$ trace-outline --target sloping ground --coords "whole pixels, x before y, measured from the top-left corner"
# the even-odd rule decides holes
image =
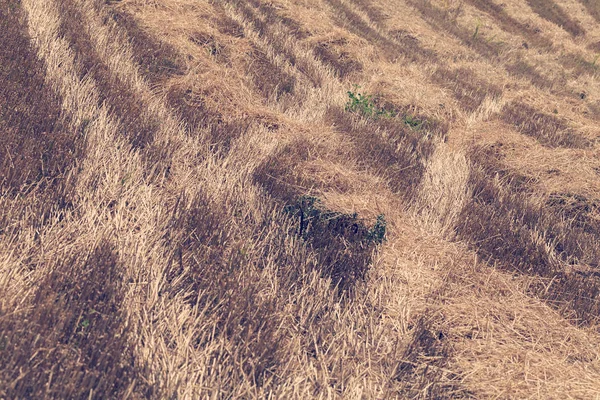
[[[0,294],[0,398],[600,398],[600,89],[597,53],[600,49],[599,6],[593,0],[427,0],[315,0],[311,1],[263,0],[0,0]]]

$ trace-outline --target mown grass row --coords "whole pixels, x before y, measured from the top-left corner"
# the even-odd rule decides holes
[[[456,38],[464,45],[468,47],[486,59],[495,60],[500,60],[500,56],[507,50],[503,44],[488,40],[476,30],[468,29],[459,25],[456,21],[456,13],[460,12],[460,8],[445,10],[437,7],[430,2],[411,1],[408,3],[416,9],[429,24],[437,29],[441,28]],[[524,26],[501,10],[493,3],[485,2],[485,4],[477,0],[469,0],[470,4],[487,13],[492,17],[498,20],[501,27],[508,32],[521,35],[525,40],[524,47],[529,48],[529,43],[542,49],[552,49],[552,44],[541,36],[535,28]],[[526,78],[534,85],[543,89],[553,88],[553,84],[534,67],[521,58],[505,63],[504,67],[508,73],[518,78]],[[559,57],[558,62],[574,76],[597,73],[597,67],[594,62],[588,60],[581,54],[568,53]]]
[[[540,30],[530,25],[522,23],[507,13],[503,7],[494,1],[478,0],[466,0],[471,5],[493,17],[495,21],[501,26],[504,31],[521,36],[526,40],[527,47],[531,44],[537,47],[547,49],[551,49],[553,44],[552,44],[551,40],[540,34]]]
[[[168,158],[164,150],[152,145],[160,129],[160,121],[148,112],[148,104],[138,97],[128,83],[121,80],[98,52],[85,24],[85,17],[80,9],[81,5],[71,0],[65,0],[58,3],[58,10],[61,16],[59,35],[67,41],[74,53],[80,79],[87,78],[92,79],[98,90],[98,106],[104,106],[119,122],[119,134],[126,138],[134,150],[141,150],[144,157],[151,164],[164,166],[163,172],[168,170]],[[158,68],[153,68],[152,74],[158,74]]]
[[[593,16],[596,21],[600,22],[600,4],[598,1],[594,0],[579,0],[579,2],[585,6],[589,13]]]
[[[286,94],[293,95],[296,83],[296,78],[288,73],[269,58],[267,54],[255,44],[248,64],[247,73],[251,76],[254,83],[260,91],[267,99],[272,98],[277,101]],[[274,33],[270,23],[259,16],[252,7],[241,1],[234,1],[232,2],[243,17],[252,27],[257,32],[258,36],[266,40],[272,48],[275,54],[283,56],[292,67],[298,63],[298,59],[292,50],[284,43],[282,38],[278,36]]]
[[[284,15],[273,6],[257,1],[250,2],[256,11],[256,15],[247,7],[241,7],[242,2],[237,1],[235,7],[240,7],[246,20],[251,21],[260,37],[267,39],[275,52],[284,55],[288,62],[306,77],[314,87],[322,86],[321,78],[313,66],[305,60],[297,58],[293,52],[285,42],[287,38],[274,34],[272,27],[277,24],[283,32],[301,42],[312,36],[311,32],[292,19]],[[318,61],[331,68],[338,78],[342,79],[354,72],[362,70],[362,65],[358,61],[350,59],[347,53],[337,48],[336,44],[344,44],[335,42],[320,43],[313,48],[313,54]]]
[[[40,279],[21,289],[32,294],[23,298],[20,305],[8,303],[10,309],[0,308],[0,398],[88,398],[98,396],[123,397],[128,394],[149,395],[148,388],[143,389],[128,338],[127,325],[122,308],[124,287],[119,257],[110,241],[103,240],[94,245],[69,252],[58,252],[52,260],[40,261],[41,257],[27,257],[25,267],[36,272]],[[84,154],[85,124],[78,128],[72,126],[61,110],[62,100],[46,80],[46,70],[28,36],[27,21],[19,1],[1,0],[0,5],[0,114],[2,176],[2,196],[15,196],[35,199],[30,205],[38,238],[44,221],[70,205],[74,195],[73,181],[65,181],[65,176]],[[26,214],[4,215],[13,208],[7,207],[3,209],[1,236],[14,241],[19,233],[7,229],[7,218],[22,219]]]
[[[159,87],[168,80],[187,73],[187,66],[183,56],[172,46],[155,38],[140,25],[133,15],[124,10],[96,4],[99,13],[106,13],[129,38],[135,61],[139,67],[141,73],[151,87]],[[171,85],[166,94],[167,106],[180,118],[185,122],[187,134],[196,135],[201,131],[207,132],[212,151],[216,153],[225,154],[229,151],[232,141],[243,133],[250,124],[246,119],[229,119],[217,110],[208,107],[200,100],[192,88],[179,85]],[[213,44],[209,38],[197,36],[190,39],[201,46]],[[227,29],[233,29],[235,35],[243,35],[243,28],[231,24]],[[161,156],[159,150],[156,155]]]
[[[0,396],[8,398],[92,398],[109,397],[114,398],[134,395],[146,397],[151,395],[152,389],[144,385],[134,358],[128,335],[128,326],[122,306],[125,287],[121,273],[123,268],[111,243],[106,240],[89,249],[80,249],[74,254],[65,256],[51,265],[43,266],[50,271],[37,285],[30,307],[17,313],[4,309],[0,321],[0,336],[2,343],[0,350]]]
[[[332,296],[344,302],[365,277],[376,242],[367,237],[369,232],[356,217],[333,214],[312,204],[297,202],[299,195],[284,201],[278,193],[267,189],[268,197],[260,204],[273,210],[266,220],[252,218],[230,204],[215,201],[211,195],[199,192],[190,197],[181,195],[170,208],[172,216],[164,237],[167,248],[174,249],[163,292],[165,296],[183,296],[190,305],[202,310],[203,322],[193,339],[193,347],[197,353],[209,356],[206,365],[218,365],[218,368],[209,368],[203,376],[203,393],[220,392],[234,396],[249,387],[268,393],[277,391],[277,385],[288,377],[280,373],[296,354],[290,352],[289,347],[300,339],[302,357],[328,364],[336,380],[315,389],[317,394],[331,389],[342,392],[348,376],[320,349],[336,345],[332,340],[352,333],[340,329],[328,298]],[[168,101],[190,121],[203,117],[203,109],[184,108],[186,93],[172,92]],[[243,35],[243,28],[223,20],[220,31],[238,36]],[[308,296],[301,293],[315,290],[315,274],[331,284],[326,290],[320,289]],[[260,73],[262,79],[272,79],[273,69],[267,65]],[[257,84],[257,92],[270,97],[273,91]],[[369,356],[356,347],[355,362]],[[341,359],[344,349],[334,359]],[[261,22],[264,17],[252,15]],[[260,57],[254,54],[254,64]]]
[[[514,101],[506,105],[501,112],[501,119],[508,124],[514,126],[517,130],[525,135],[535,138],[543,145],[548,147],[581,148],[585,148],[590,146],[590,141],[585,138],[568,126],[566,121],[555,116],[541,112],[533,107],[518,101]]]
[[[349,135],[355,142],[356,159],[365,167],[388,180],[391,189],[399,194],[407,200],[411,198],[423,175],[425,168],[424,164],[434,151],[435,146],[434,142],[428,139],[424,133],[414,130],[403,122],[390,119],[382,119],[375,121],[369,121],[357,116],[348,115],[344,110],[334,108],[329,110],[326,118],[339,130]]]
[[[61,188],[61,179],[74,164],[83,150],[82,134],[85,127],[76,132],[72,131],[67,120],[61,111],[61,99],[45,80],[45,66],[37,57],[28,37],[25,16],[18,1],[3,0],[0,10],[0,27],[3,33],[0,38],[0,129],[3,133],[0,137],[0,186],[3,194],[10,193],[14,195],[33,186],[49,187],[45,192],[49,195],[61,193],[65,188]],[[49,201],[69,202],[66,198],[60,199],[56,197]]]
[[[534,12],[544,19],[545,19],[555,24],[574,36],[581,36],[585,34],[585,30],[578,22],[573,20],[564,10],[564,9],[552,0],[527,0],[527,2]]]
[[[152,83],[157,83],[172,76],[183,75],[186,71],[185,61],[177,51],[171,46],[152,37],[139,25],[134,16],[126,11],[119,8],[113,7],[100,0],[96,0],[94,4],[96,12],[102,13],[106,12],[110,17],[126,34],[129,39],[134,56],[138,63],[141,72],[148,81]]]
[[[412,62],[434,61],[437,57],[434,51],[421,47],[418,43],[403,36],[389,37],[382,34],[373,28],[351,9],[339,0],[327,0],[327,2],[332,8],[334,14],[334,18],[340,26],[349,31],[375,45],[381,50],[384,57],[389,61],[394,61],[400,57],[403,57]]]
[[[396,371],[395,379],[405,383],[403,395],[408,398],[454,399],[459,398],[470,398],[475,395],[460,385],[460,377],[447,369],[452,359],[452,346],[447,342],[447,333],[439,324],[439,316],[433,317],[428,309],[416,323],[412,341],[407,347],[400,363]]]
[[[573,219],[573,211],[553,197],[545,204],[534,204],[527,192],[527,179],[504,168],[493,153],[478,148],[471,156],[473,167],[469,183],[474,198],[464,207],[456,229],[458,237],[469,242],[483,259],[500,268],[539,278],[539,285],[531,287],[531,292],[562,310],[577,323],[597,323],[600,311],[600,280],[594,277],[600,258],[600,232],[592,216],[593,204],[586,204]]]
[[[295,224],[295,233],[315,254],[315,263],[312,267],[331,280],[333,286],[337,288],[340,294],[351,294],[354,286],[365,280],[375,246],[383,241],[385,234],[385,220],[381,219],[374,227],[368,228],[358,215],[343,214],[327,210],[316,197],[310,196],[304,188],[306,183],[296,175],[294,170],[297,164],[308,161],[310,144],[306,142],[297,142],[290,146],[285,147],[265,161],[254,174],[254,181],[262,187],[284,209],[286,214]]]
[[[478,78],[472,70],[465,68],[459,68],[455,70],[451,70],[441,67],[436,70],[432,76],[433,82],[441,86],[450,90],[462,109],[471,113],[476,112],[486,99],[497,100],[502,96],[502,89],[495,85],[483,82]]]

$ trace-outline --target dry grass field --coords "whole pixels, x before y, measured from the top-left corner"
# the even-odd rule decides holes
[[[0,399],[420,399],[479,398],[600,399],[600,0],[99,0],[0,0]]]

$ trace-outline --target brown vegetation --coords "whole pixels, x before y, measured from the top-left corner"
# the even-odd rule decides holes
[[[552,0],[527,0],[527,2],[534,12],[543,18],[559,26],[574,36],[584,35],[585,31],[577,22],[570,18],[568,14],[557,4]]]
[[[466,46],[472,49],[483,57],[491,58],[498,57],[502,50],[499,45],[486,40],[480,35],[475,35],[473,31],[462,27],[456,23],[456,16],[460,12],[460,8],[445,10],[437,7],[430,1],[419,1],[409,0],[408,3],[418,11],[428,23],[442,29],[458,39]]]
[[[40,281],[33,298],[33,307],[19,315],[6,313],[0,323],[3,350],[0,354],[0,375],[3,383],[0,387],[0,394],[9,398],[43,397],[62,398],[83,398],[101,394],[105,396],[123,397],[133,393],[151,395],[149,388],[142,388],[143,384],[134,363],[132,351],[128,343],[127,325],[121,307],[124,291],[124,285],[119,264],[110,243],[102,242],[88,254],[84,253],[62,260],[56,265],[50,266],[50,272]]]
[[[595,20],[600,22],[600,4],[598,1],[594,0],[579,0],[579,2],[585,6],[587,10],[594,18]]]
[[[5,0],[0,11],[0,25],[3,33],[0,39],[0,62],[2,66],[0,70],[0,132],[0,171],[2,192],[9,190],[16,192],[36,184],[51,185],[53,190],[60,191],[52,182],[64,175],[73,164],[81,148],[80,135],[84,133],[85,126],[81,126],[81,132],[69,132],[68,122],[61,112],[61,98],[45,81],[45,66],[37,57],[31,45],[24,23],[24,16],[18,2]]]
[[[77,60],[80,66],[80,76],[93,78],[100,91],[99,104],[103,103],[121,120],[122,134],[130,140],[133,146],[143,148],[153,141],[159,122],[147,114],[146,110],[147,106],[121,81],[111,73],[110,69],[101,59],[99,55],[95,52],[81,14],[76,4],[70,0],[66,0],[60,3],[60,12],[63,17],[59,34],[67,40],[77,55]],[[164,70],[163,61],[158,61],[154,59],[148,73],[157,75]],[[132,28],[134,23],[130,21],[127,25]],[[146,46],[151,47],[152,43]]]
[[[344,44],[339,42],[334,42],[322,43],[315,47],[313,51],[316,58],[323,63],[331,67],[336,75],[341,79],[343,79],[355,72],[360,72],[363,67],[360,62],[349,57],[349,53],[336,49],[336,44]]]
[[[553,87],[553,82],[548,79],[538,72],[533,66],[529,65],[526,61],[522,60],[518,60],[513,63],[506,66],[506,69],[509,74],[514,77],[528,80],[533,85],[541,89],[549,89]]]
[[[143,0],[0,0],[0,335],[0,398],[532,398],[592,398],[600,392],[600,190],[597,131],[596,26],[581,28],[572,8],[552,3],[431,0],[389,4],[379,0],[251,1]],[[579,1],[596,19],[596,2]]]
[[[498,99],[502,95],[502,91],[499,87],[481,82],[476,76],[473,71],[465,68],[461,68],[454,70],[449,70],[443,67],[437,69],[433,75],[433,81],[452,91],[454,97],[465,111],[470,112],[475,112],[482,104],[486,98],[493,99]]]
[[[480,150],[473,154],[474,169],[469,183],[473,191],[473,199],[464,209],[456,230],[460,237],[470,241],[483,259],[492,261],[501,267],[547,279],[551,282],[546,286],[533,287],[535,294],[549,300],[552,304],[573,314],[576,322],[597,323],[600,306],[597,296],[600,292],[600,281],[588,274],[570,271],[568,265],[584,264],[596,270],[600,257],[599,234],[594,225],[580,221],[554,197],[550,199],[546,207],[534,204],[525,193],[512,189],[520,181],[509,178],[505,184],[495,181],[496,166],[487,161],[494,158],[491,153]],[[585,204],[582,208],[591,210],[592,205]]]
[[[533,27],[527,24],[522,23],[508,14],[502,6],[492,1],[482,0],[467,0],[468,3],[489,14],[501,25],[502,29],[513,34],[520,35],[527,41],[527,45],[532,44],[538,47],[544,48],[548,48],[552,47],[552,42],[547,38],[541,35],[539,28]]]
[[[177,51],[170,46],[150,36],[139,26],[134,17],[125,11],[113,8],[109,10],[109,14],[116,23],[126,31],[128,37],[131,41],[132,49],[140,67],[142,72],[151,81],[159,81],[173,75],[182,75],[185,71],[184,63]]]
[[[387,179],[391,189],[408,199],[413,195],[423,175],[427,158],[434,152],[434,142],[428,138],[425,131],[414,130],[401,121],[393,119],[381,119],[374,121],[346,115],[341,109],[330,109],[327,116],[335,128],[348,135],[355,141],[357,157],[364,166]]]
[[[341,26],[353,33],[363,38],[377,46],[388,60],[392,61],[402,56],[411,61],[416,61],[435,58],[435,54],[431,51],[421,48],[418,44],[411,41],[395,40],[383,35],[375,29],[370,26],[357,14],[348,7],[338,0],[326,0],[336,11],[336,18]]]
[[[555,116],[539,112],[534,108],[523,103],[519,102],[514,102],[505,106],[502,112],[502,118],[505,122],[513,125],[522,133],[528,136],[534,137],[546,146],[555,147],[583,148],[590,144],[586,139],[569,128],[565,121]]]

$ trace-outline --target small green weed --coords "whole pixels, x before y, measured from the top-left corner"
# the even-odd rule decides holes
[[[355,84],[352,90],[347,92],[349,99],[345,106],[345,110],[348,112],[358,113],[368,118],[372,118],[376,119],[380,117],[391,118],[396,116],[395,112],[378,107],[373,99],[373,95],[366,95],[359,92],[360,86]]]
[[[415,130],[419,130],[425,122],[410,114],[403,114],[400,116],[397,111],[379,107],[374,99],[374,95],[367,95],[359,92],[360,86],[355,84],[352,90],[347,92],[349,99],[345,106],[345,111],[360,114],[367,118],[377,119],[381,117],[389,119],[400,117],[404,124]]]
[[[386,222],[383,215],[379,215],[375,224],[370,228],[366,226],[356,213],[346,214],[329,210],[322,205],[318,198],[311,196],[301,196],[293,203],[286,206],[284,210],[294,221],[297,228],[297,234],[315,254],[317,258],[316,264],[324,276],[331,277],[333,285],[338,287],[340,293],[350,289],[359,281],[364,280],[372,260],[373,249],[385,240]]]
[[[417,130],[422,127],[423,123],[423,121],[409,114],[402,116],[402,118],[403,122],[410,127],[416,130]]]
[[[384,214],[377,215],[377,219],[373,227],[369,231],[367,235],[367,239],[377,244],[380,244],[387,239],[385,238],[386,232],[387,222],[386,222]]]
[[[479,20],[477,20],[476,26],[474,32],[472,36],[472,40],[476,40],[479,34],[480,26],[481,28],[481,21]]]

